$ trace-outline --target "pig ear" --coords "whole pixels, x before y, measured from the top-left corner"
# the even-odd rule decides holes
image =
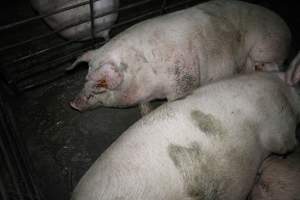
[[[258,63],[257,65],[256,63],[254,67],[255,71],[259,71],[270,72],[278,71],[279,68],[277,64],[273,63]]]
[[[276,72],[277,75],[282,81],[287,82],[286,79],[286,74],[283,72]]]
[[[98,87],[102,87],[108,89],[114,89],[116,88],[122,83],[124,75],[123,74],[123,70],[118,68],[113,64],[109,63],[110,64],[105,64],[103,65],[95,71],[90,74],[89,73],[88,79],[95,81]]]
[[[95,54],[95,50],[91,50],[86,52],[76,59],[76,61],[69,67],[65,69],[68,71],[73,70],[79,63],[84,62],[88,62],[93,58]]]
[[[300,80],[300,51],[295,58],[294,58],[289,67],[286,73],[286,82],[290,85],[296,85]]]

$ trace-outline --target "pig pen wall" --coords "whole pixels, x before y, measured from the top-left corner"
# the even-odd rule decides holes
[[[86,66],[83,65],[70,74],[64,71],[84,49],[88,49],[102,45],[103,40],[97,39],[80,43],[67,41],[56,34],[51,34],[44,38],[32,41],[19,45],[21,43],[53,31],[40,19],[10,28],[2,28],[13,23],[37,16],[37,13],[33,10],[28,1],[20,0],[11,1],[5,0],[0,6],[0,33],[1,37],[0,44],[0,67],[1,95],[5,97],[6,102],[5,107],[10,106],[16,123],[17,138],[25,147],[25,154],[28,154],[30,170],[27,170],[31,177],[36,190],[32,190],[33,198],[26,194],[24,199],[51,199],[64,200],[70,198],[70,194],[82,175],[96,159],[117,137],[140,117],[139,110],[135,107],[123,109],[101,108],[83,113],[76,112],[69,107],[68,103],[78,92],[82,86],[86,73]],[[167,1],[159,0],[150,0],[143,4],[121,12],[117,22],[118,26],[112,29],[111,36],[115,35],[138,21],[178,9],[187,7],[203,1],[199,0],[190,1],[175,8],[161,9],[161,7],[183,2],[178,0]],[[298,36],[300,19],[297,13],[297,5],[293,1],[251,0],[247,1],[260,4],[277,12],[288,24],[292,32],[293,41],[290,59],[299,48],[300,40]],[[120,7],[124,7],[141,1],[120,0]],[[8,184],[10,191],[15,189],[5,176],[0,176],[3,184]],[[7,194],[10,199],[20,199],[12,192]],[[20,154],[18,158],[22,159],[27,155]],[[0,173],[5,174],[6,170],[1,170]],[[25,181],[18,177],[16,181]],[[21,148],[17,144],[14,148]],[[159,105],[161,101],[154,104]]]

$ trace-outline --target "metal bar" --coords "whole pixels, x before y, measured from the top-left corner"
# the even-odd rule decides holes
[[[17,149],[20,156],[19,159],[23,161],[23,168],[27,175],[27,178],[29,178],[31,186],[31,187],[33,190],[35,199],[37,200],[41,200],[40,193],[35,184],[34,183],[33,178],[30,172],[32,171],[31,164],[29,163],[28,152],[26,151],[27,149],[25,146],[24,142],[20,140],[20,135],[16,126],[13,114],[9,106],[5,106],[4,108],[3,106],[3,111],[6,113],[7,123],[11,130],[11,134],[14,138],[16,142],[16,149]],[[28,190],[29,192],[29,196],[32,197],[32,193]]]
[[[39,87],[43,85],[45,85],[54,81],[65,76],[64,73],[59,73],[61,74],[58,74],[54,76],[53,75],[50,79],[44,80],[39,83],[33,83],[29,85],[26,85],[22,88],[19,89],[23,91],[29,90],[34,88]]]
[[[6,191],[2,180],[3,180],[0,175],[0,195],[1,199],[6,200],[8,200],[7,192]]]
[[[19,186],[16,175],[13,169],[14,169],[10,159],[8,158],[10,158],[9,154],[6,149],[2,139],[0,141],[0,146],[1,152],[3,152],[4,159],[7,166],[8,171],[12,180],[12,184],[13,184],[16,190],[18,198],[21,200],[24,200],[23,196],[19,187]],[[5,126],[5,124],[3,122],[2,113],[0,113],[0,125],[3,126]],[[5,128],[3,127],[3,133],[5,130]],[[0,112],[2,112],[1,110]]]
[[[49,48],[38,51],[34,53],[20,58],[8,64],[4,64],[5,66],[15,64],[22,61],[26,60],[33,57],[38,56],[42,54],[46,53],[55,49],[66,46],[74,41],[70,40],[70,41],[59,44]],[[111,28],[115,28],[132,22],[136,21],[145,17],[149,15],[151,15],[155,13],[160,12],[160,8],[159,10],[152,11],[134,18],[127,20],[118,24],[112,26]],[[97,32],[100,32],[107,29],[108,28],[104,28],[102,29],[101,29]],[[13,71],[16,72],[21,72],[19,71]],[[100,38],[95,37],[98,39]]]
[[[94,19],[94,5],[93,1],[94,2],[93,0],[89,0],[90,12],[90,24],[91,28],[90,33],[91,31],[91,37],[94,42],[95,40],[95,35],[94,28],[95,30]],[[94,43],[93,41],[93,45],[94,47]]]
[[[23,61],[36,56],[46,53],[57,48],[63,47],[66,46],[72,42],[74,41],[69,41],[64,43],[63,43],[50,48],[39,51],[34,53],[35,54],[28,55],[24,57],[18,59],[8,64],[12,64]],[[125,21],[114,25],[110,27],[111,28],[115,28],[140,19],[149,15],[156,14],[154,13],[159,12],[159,10],[154,10],[156,11],[149,12],[145,14]],[[174,8],[178,6],[182,5],[186,3],[192,2],[194,0],[189,0],[182,2],[178,3],[168,6],[165,7],[165,10]],[[133,7],[138,5],[136,4],[131,4],[131,5],[121,8],[124,9],[128,9],[128,7]],[[152,1],[153,0],[145,0],[147,1],[139,2],[138,6],[139,5],[142,3],[144,3]],[[100,32],[104,30],[109,29],[110,28],[106,28],[106,29],[102,29],[98,31]],[[21,70],[21,72],[24,71],[28,70],[26,68],[25,70]],[[67,57],[69,56],[64,56],[64,58]],[[57,60],[53,61],[54,62],[58,61]],[[19,72],[20,72],[20,70],[16,70]],[[52,62],[48,63],[51,64],[51,63]],[[10,83],[12,81],[11,79]],[[32,68],[34,67],[29,67]],[[121,10],[120,8],[119,10]],[[102,16],[101,14],[100,16]],[[96,39],[98,39],[97,37]],[[73,53],[72,55],[74,55]],[[7,63],[6,65],[8,65]]]
[[[56,59],[53,61],[47,62],[42,66],[48,66],[50,65],[50,67],[41,67],[41,69],[33,73],[27,75],[20,78],[17,78],[16,81],[19,82],[25,81],[28,78],[33,77],[44,72],[46,72],[54,68],[56,68],[56,66],[51,66],[51,65],[58,64],[59,62],[69,58],[70,57],[72,58],[79,55],[84,52],[91,49],[91,47],[89,47],[75,51],[70,54],[64,56]]]
[[[43,34],[39,36],[31,38],[27,40],[14,44],[10,45],[0,48],[0,52],[13,48],[24,45],[33,41],[49,37],[69,28],[71,28],[87,22],[91,20],[89,19],[87,20],[83,20],[81,21],[56,30],[49,33]],[[150,2],[154,0],[145,0],[137,3],[134,3],[127,6],[125,6],[121,8],[112,10],[112,11],[100,14],[94,17],[94,19],[100,18],[110,14],[117,13],[117,12],[133,8]],[[110,27],[109,27],[104,30],[109,29],[110,29]]]
[[[163,0],[162,2],[161,9],[161,13],[159,14],[164,14],[165,13],[165,9],[167,2],[167,0]]]
[[[32,200],[33,198],[33,197],[30,191],[30,188],[26,180],[26,177],[22,168],[22,164],[20,161],[19,157],[17,156],[17,152],[18,146],[15,144],[14,143],[17,139],[17,137],[13,139],[11,138],[14,133],[10,130],[9,123],[9,122],[7,119],[7,115],[5,115],[0,119],[3,127],[5,127],[4,130],[4,137],[5,135],[8,143],[7,145],[11,152],[11,158],[15,165],[16,169],[16,170],[21,177],[22,177],[23,183],[25,187],[26,193],[30,195],[29,196]],[[7,107],[6,106],[2,100],[0,103],[2,105],[0,105],[3,109],[1,111],[2,113],[6,113],[6,110],[3,110]]]
[[[0,31],[2,31],[17,26],[28,23],[32,21],[48,17],[55,14],[69,10],[82,6],[89,4],[89,1],[87,1],[85,2],[76,4],[71,6],[65,7],[61,9],[59,9],[55,11],[50,12],[46,14],[39,15],[35,17],[33,17],[23,20],[13,23],[6,25],[0,27]],[[100,0],[94,0],[95,2]]]

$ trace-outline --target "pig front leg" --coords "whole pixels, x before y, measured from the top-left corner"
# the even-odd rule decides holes
[[[142,117],[143,116],[144,116],[151,112],[153,110],[150,102],[146,102],[144,103],[140,103],[139,105],[139,109]]]

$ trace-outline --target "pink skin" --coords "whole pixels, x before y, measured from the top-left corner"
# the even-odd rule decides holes
[[[250,197],[251,200],[295,200],[300,198],[300,149],[298,148],[296,152],[293,153],[286,158],[284,158],[277,156],[272,156],[265,161],[264,162],[261,169],[262,173],[258,181],[254,187]]]
[[[79,97],[71,103],[76,110],[83,110],[97,105],[118,107],[127,105],[146,104],[155,99],[165,99],[173,101],[189,94],[197,87],[238,73],[246,73],[256,71],[278,71],[278,67],[284,60],[288,51],[290,38],[290,32],[286,24],[274,13],[259,7],[239,1],[211,1],[191,8],[142,22],[131,27],[120,34],[100,48],[87,52],[78,58],[69,69],[73,68],[80,62],[89,62],[89,74],[82,94],[86,97]],[[93,80],[97,88],[97,81],[102,81],[104,78],[107,83],[107,94],[98,93],[90,84]],[[104,71],[105,65],[113,65],[113,68],[108,67]],[[133,83],[138,88],[132,88]]]

